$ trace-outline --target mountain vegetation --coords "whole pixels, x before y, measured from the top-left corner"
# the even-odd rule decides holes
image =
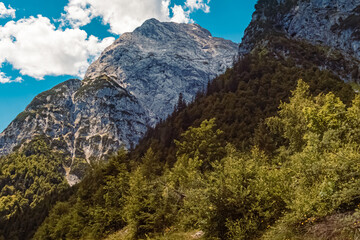
[[[183,104],[178,103],[174,113],[164,121],[159,123],[154,129],[150,129],[132,153],[135,159],[140,159],[150,146],[161,153],[161,160],[172,164],[176,161],[175,156],[176,149],[173,139],[179,139],[182,132],[191,126],[197,126],[206,119],[216,118],[216,125],[226,133],[221,137],[241,150],[248,150],[252,145],[256,145],[269,154],[276,149],[275,142],[264,123],[265,119],[276,114],[280,101],[287,101],[290,95],[290,91],[294,89],[299,77],[309,84],[311,92],[316,95],[322,92],[326,93],[331,91],[341,98],[346,104],[350,104],[355,94],[353,90],[348,84],[344,84],[337,76],[329,71],[322,71],[317,68],[315,63],[306,61],[307,55],[289,57],[284,57],[272,50],[264,47],[256,49],[250,54],[239,60],[231,69],[208,84],[206,93],[198,93],[195,100],[185,108]],[[283,46],[292,45],[292,41],[283,39]],[[306,66],[297,65],[301,60]]]
[[[20,149],[14,153],[0,159],[0,239],[27,239],[33,235],[35,230],[45,218],[47,214],[47,210],[49,210],[56,200],[63,199],[68,194],[70,194],[69,186],[64,177],[63,166],[63,156],[49,148],[49,143],[45,137],[36,137],[34,140],[26,144]]]
[[[320,6],[308,0],[259,0],[251,23],[239,48],[240,57],[226,72],[209,81],[205,88],[193,81],[192,74],[203,81],[230,66],[229,55],[221,68],[209,70],[207,65],[217,64],[218,59],[206,54],[208,45],[198,44],[192,58],[183,57],[181,51],[173,53],[175,43],[186,49],[194,44],[190,41],[178,41],[178,34],[188,37],[188,31],[209,41],[209,32],[194,25],[177,25],[150,20],[133,33],[139,43],[117,41],[118,52],[109,47],[90,68],[84,81],[72,80],[36,98],[25,113],[20,114],[5,134],[13,137],[12,142],[1,140],[2,145],[19,143],[15,129],[22,124],[39,130],[43,119],[54,119],[54,126],[69,121],[64,128],[46,126],[50,135],[39,135],[31,141],[24,139],[12,154],[0,158],[0,239],[26,240],[91,239],[122,240],[144,239],[157,240],[181,239],[292,240],[344,240],[360,238],[360,88],[359,49],[352,49],[349,43],[357,42],[359,7],[352,9],[357,3],[353,0],[347,5],[323,1]],[[175,65],[169,66],[167,58],[154,52],[149,42],[168,50],[168,54],[175,57]],[[159,99],[149,105],[157,109],[155,114],[147,116],[139,102],[153,102],[155,95]],[[31,106],[47,108],[52,101],[60,114],[36,112]],[[141,81],[138,100],[130,96],[126,87]],[[84,179],[70,188],[64,176],[72,173]],[[133,146],[146,130],[146,124],[162,117],[169,114],[154,127],[147,127],[147,132],[137,145]],[[164,37],[168,41],[158,42],[147,39],[150,30]],[[150,46],[151,53],[128,50],[139,46]],[[123,79],[121,64],[132,73],[130,79]],[[228,46],[230,51],[236,48],[235,44],[217,39],[221,46]],[[205,54],[202,61],[190,62],[198,52]],[[131,68],[128,59],[141,59],[136,68]],[[183,93],[175,83],[188,84]],[[324,25],[322,14],[326,14],[331,25]],[[117,148],[123,139],[129,150]],[[171,114],[172,104],[179,93],[178,101]],[[69,146],[74,146],[74,154],[70,156]],[[104,156],[115,149],[119,149],[116,154]],[[184,29],[168,35],[169,30]],[[155,88],[142,96],[141,91]],[[96,161],[95,156],[100,156],[105,161]],[[202,88],[190,102],[188,99]],[[188,71],[196,66],[197,71]],[[151,82],[156,85],[141,85]]]
[[[1,159],[2,193],[1,197],[2,237],[8,239],[100,239],[120,230],[126,233],[121,238],[136,239],[176,236],[201,229],[205,234],[205,239],[254,239],[301,235],[306,231],[316,233],[312,228],[327,221],[327,217],[338,214],[338,225],[346,229],[356,216],[356,182],[347,178],[352,175],[356,179],[357,116],[355,92],[350,85],[346,84],[331,72],[319,69],[309,61],[306,68],[298,65],[296,61],[263,47],[242,58],[223,74],[209,82],[206,90],[198,93],[192,102],[186,103],[181,93],[173,114],[149,131],[136,148],[128,152],[121,150],[107,162],[94,164],[81,183],[70,189],[66,182],[62,170],[69,157],[51,148],[52,144],[46,137],[39,137],[20,148],[13,154]],[[333,189],[323,200],[322,191],[329,183]],[[337,162],[338,153],[349,161]],[[303,79],[295,91],[296,83],[299,78]],[[307,169],[310,165],[316,167],[310,173]],[[311,205],[302,205],[301,197]],[[303,157],[311,162],[302,162]]]
[[[255,145],[247,151],[238,150],[233,144],[222,141],[223,131],[217,128],[215,119],[205,120],[197,127],[191,127],[182,134],[179,141],[175,141],[176,149],[176,161],[172,167],[166,164],[159,164],[159,155],[150,147],[139,163],[131,161],[125,152],[121,151],[106,164],[98,167],[81,182],[78,192],[67,202],[59,202],[51,211],[50,215],[36,233],[34,239],[98,239],[114,231],[126,227],[125,239],[154,239],[179,231],[183,232],[199,229],[205,231],[205,239],[323,239],[315,229],[325,223],[328,217],[336,214],[335,228],[327,230],[334,239],[353,239],[358,230],[360,201],[358,197],[360,167],[358,163],[359,156],[360,122],[360,97],[356,96],[349,107],[331,92],[314,96],[310,94],[309,85],[299,79],[296,90],[292,91],[290,100],[281,104],[277,115],[266,119],[265,125],[269,127],[272,133],[281,135],[286,141],[279,145],[272,155],[268,155]]]
[[[328,71],[320,71],[315,67],[307,69],[297,67],[290,61],[279,61],[263,49],[243,58],[224,74],[209,83],[206,92],[200,93],[188,106],[180,96],[173,114],[155,128],[149,130],[146,136],[135,149],[127,153],[122,149],[105,164],[99,164],[85,177],[69,200],[58,202],[35,234],[34,239],[100,239],[123,228],[123,239],[134,239],[159,238],[199,229],[204,230],[206,239],[280,239],[300,237],[333,214],[344,214],[349,224],[357,215],[356,180],[357,114],[359,100],[350,86]],[[343,161],[338,161],[338,154],[345,157]],[[302,79],[294,91],[298,77]],[[351,225],[341,225],[344,217],[338,223],[345,228]],[[355,234],[350,230],[345,234]],[[341,139],[346,136],[347,142]]]

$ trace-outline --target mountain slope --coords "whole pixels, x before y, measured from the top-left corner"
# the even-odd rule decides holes
[[[111,159],[108,164],[100,165],[79,184],[77,192],[67,201],[58,203],[38,230],[35,239],[100,239],[110,233],[122,229],[135,239],[156,237],[191,228],[202,229],[209,238],[224,239],[259,239],[265,231],[270,235],[265,239],[295,239],[278,233],[301,234],[319,218],[338,210],[354,210],[357,204],[359,167],[356,163],[358,156],[359,99],[353,102],[354,108],[348,108],[355,94],[351,87],[341,80],[348,60],[337,62],[337,58],[328,52],[341,52],[329,46],[325,48],[306,40],[294,38],[270,29],[263,37],[253,38],[254,44],[231,69],[208,84],[206,92],[200,93],[187,107],[181,102],[170,117],[153,128],[129,156],[122,151]],[[89,91],[95,96],[97,86],[103,83],[123,89],[132,88],[121,82],[122,68],[109,70],[110,77],[101,74],[111,68],[112,54],[104,55],[91,67],[83,84],[83,89],[78,94]],[[309,84],[309,90],[302,80],[291,104],[281,104],[283,109],[291,109],[279,117],[271,118],[279,123],[280,136],[270,132],[264,120],[276,114],[281,100],[287,103],[299,77]],[[281,128],[289,132],[300,129],[299,134],[292,139],[286,139],[288,135]],[[227,142],[236,147],[227,146],[225,154],[224,146]],[[345,135],[351,137],[345,141],[340,139]],[[268,0],[261,3],[275,3],[279,2]],[[339,155],[345,158],[341,161],[337,160]],[[298,144],[288,144],[295,139]],[[218,120],[203,121],[214,117]],[[323,95],[331,90],[334,94]],[[92,107],[85,111],[91,113]],[[300,149],[292,149],[293,145]],[[320,94],[315,98],[310,96]],[[334,96],[339,96],[343,102]],[[333,109],[330,115],[328,109]]]
[[[346,81],[360,81],[360,27],[359,23],[360,19],[360,2],[356,0],[260,0],[256,5],[256,10],[253,15],[252,20],[249,26],[246,30],[244,37],[239,49],[240,55],[244,55],[261,46],[271,46],[273,52],[277,52],[284,56],[293,56],[300,53],[299,48],[293,49],[293,45],[302,45],[302,55],[307,54],[309,60],[322,69],[327,69],[333,72]],[[299,66],[304,64],[300,61],[298,61]],[[321,58],[318,57],[320,52]]]
[[[150,19],[132,33],[125,33],[112,45],[106,49],[96,62],[90,66],[83,81],[75,80],[69,80],[37,96],[33,101],[7,128],[0,136],[0,155],[9,154],[16,145],[30,139],[35,135],[44,135],[50,138],[57,149],[62,150],[71,157],[69,168],[75,164],[78,158],[84,158],[89,162],[94,159],[99,159],[123,146],[129,148],[136,145],[147,129],[171,113],[180,93],[182,93],[186,101],[190,101],[199,90],[203,89],[209,80],[222,73],[231,66],[237,53],[237,44],[223,39],[212,37],[208,31],[195,24],[162,23],[154,19]]]
[[[27,107],[24,112],[20,113],[6,129],[0,135],[0,155],[4,155],[10,153],[14,147],[23,141],[30,139],[36,134],[45,134],[53,138],[60,136],[64,136],[65,139],[68,140],[66,134],[71,133],[73,128],[71,124],[73,115],[71,113],[74,106],[72,95],[81,87],[81,81],[76,79],[72,79],[58,85],[53,88],[38,95],[33,100]]]
[[[249,151],[254,133],[262,119],[274,115],[281,100],[287,101],[300,76],[311,85],[312,94],[333,91],[348,103],[354,95],[353,90],[337,76],[327,71],[321,71],[315,68],[303,69],[289,62],[255,51],[251,55],[242,60],[224,74],[215,79],[209,86],[208,94],[200,94],[189,106],[178,109],[168,118],[153,129],[128,156],[122,152],[111,159],[109,163],[91,172],[79,185],[79,190],[67,202],[60,202],[53,208],[48,217],[37,231],[35,239],[82,239],[102,239],[108,234],[122,229],[126,236],[115,239],[161,239],[177,231],[202,229],[209,239],[257,239],[287,211],[285,202],[292,202],[288,196],[288,184],[294,184],[289,192],[293,192],[297,179],[287,174],[294,172],[289,168],[282,170],[278,164],[289,160],[288,145],[286,141],[276,141],[266,129],[257,133],[259,147],[269,150],[268,156],[257,148]],[[227,146],[227,156],[223,148],[227,142],[240,148],[237,153],[234,147]],[[277,159],[277,152],[279,146],[287,150]],[[218,120],[202,121],[214,117]],[[303,115],[296,111],[294,115]],[[268,146],[267,139],[271,140]],[[286,166],[292,166],[291,162]]]
[[[236,45],[230,41],[212,37],[209,31],[195,24],[187,24],[161,23],[155,19],[150,19],[132,33],[125,34],[103,52],[99,58],[88,68],[85,78],[87,82],[104,74],[112,78],[121,86],[138,99],[140,104],[146,112],[146,116],[150,117],[150,127],[172,112],[178,99],[179,93],[183,94],[185,100],[189,102],[196,94],[200,90],[204,88],[207,82],[226,70],[232,64],[235,59],[234,49]]]
[[[355,94],[350,85],[344,83],[337,75],[326,70],[320,70],[316,65],[307,63],[307,69],[297,65],[293,57],[284,57],[271,52],[271,48],[265,48],[254,50],[243,58],[224,74],[216,78],[209,84],[205,93],[198,94],[196,99],[185,108],[179,109],[166,119],[148,131],[137,147],[131,153],[135,159],[139,160],[144,153],[151,147],[161,155],[161,160],[172,164],[176,161],[176,154],[174,139],[180,139],[183,132],[190,126],[197,126],[206,119],[216,118],[216,124],[223,131],[222,140],[230,143],[242,150],[248,150],[251,146],[256,145],[266,152],[271,153],[276,147],[276,141],[264,126],[263,122],[267,118],[275,115],[281,102],[286,102],[295,86],[298,79],[302,79],[310,85],[311,94],[333,92],[349,105]]]

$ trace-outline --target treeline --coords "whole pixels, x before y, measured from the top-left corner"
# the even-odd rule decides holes
[[[175,141],[176,151],[176,160],[172,168],[167,164],[160,164],[159,154],[150,148],[138,163],[130,160],[123,151],[111,159],[108,165],[100,166],[80,184],[79,192],[68,202],[60,202],[51,211],[50,215],[36,233],[35,239],[99,239],[114,231],[126,228],[123,239],[160,239],[176,232],[183,232],[199,229],[204,230],[206,239],[319,239],[330,236],[334,239],[353,239],[358,230],[359,211],[360,166],[358,162],[360,158],[360,97],[356,96],[352,103],[348,106],[332,93],[318,95],[314,97],[310,94],[308,85],[300,80],[288,103],[281,103],[277,116],[265,119],[265,125],[271,129],[271,133],[281,135],[286,141],[270,156],[256,146],[246,151],[239,150],[232,144],[223,141],[224,132],[217,128],[215,119],[205,120],[197,127],[191,127],[182,134],[179,141]],[[325,221],[328,215],[341,215],[333,221],[332,229],[325,229],[328,233],[324,237],[324,229],[315,229]]]
[[[176,161],[174,139],[179,139],[180,135],[190,126],[199,126],[201,122],[207,119],[215,118],[217,126],[224,131],[223,140],[233,144],[237,149],[249,150],[251,146],[256,145],[266,152],[271,154],[276,148],[276,142],[280,139],[275,139],[267,134],[268,130],[264,124],[265,119],[276,114],[280,102],[288,101],[291,92],[295,87],[297,80],[301,78],[309,84],[311,93],[315,94],[333,92],[348,105],[354,97],[354,92],[350,85],[346,84],[335,75],[328,71],[320,71],[316,66],[309,63],[306,68],[300,67],[289,57],[283,58],[270,52],[265,49],[259,48],[238,61],[234,66],[208,84],[206,92],[198,94],[193,102],[189,103],[186,108],[182,103],[180,108],[176,108],[173,114],[164,121],[159,123],[154,129],[150,129],[131,154],[133,159],[139,159],[150,147],[161,154],[160,160],[171,165]]]

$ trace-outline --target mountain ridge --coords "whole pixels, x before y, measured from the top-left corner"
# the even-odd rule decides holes
[[[243,40],[239,47],[239,54],[243,56],[256,48],[267,45],[272,45],[274,38],[283,37],[290,41],[302,42],[317,48],[317,51],[322,51],[324,56],[323,63],[317,63],[321,68],[330,70],[336,74],[342,79],[347,82],[352,81],[358,82],[360,79],[360,39],[359,35],[360,29],[358,22],[360,19],[360,3],[356,0],[260,0],[256,5],[252,20],[245,32]],[[286,56],[293,54],[291,49],[284,45],[283,49],[273,48],[274,51]],[[337,67],[333,62],[339,62]]]
[[[183,94],[185,101],[189,102],[200,90],[204,89],[209,80],[222,73],[233,64],[237,51],[238,45],[228,40],[212,37],[210,32],[196,24],[180,24],[168,22],[163,23],[155,19],[149,19],[131,33],[125,33],[103,52],[99,57],[89,68],[83,80],[69,80],[55,87],[36,96],[26,109],[16,117],[14,121],[0,134],[0,155],[5,155],[11,152],[14,147],[25,141],[29,141],[36,135],[44,135],[50,138],[54,149],[69,155],[71,165],[66,167],[73,165],[81,158],[86,159],[88,163],[105,157],[121,147],[129,149],[135,146],[146,131],[148,127],[153,126],[172,112],[180,94]]]

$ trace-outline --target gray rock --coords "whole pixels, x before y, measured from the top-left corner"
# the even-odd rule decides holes
[[[102,53],[100,57],[88,69],[85,77],[89,81],[103,74],[110,76],[122,87],[137,99],[149,118],[151,126],[171,113],[180,93],[183,93],[185,100],[189,102],[199,90],[203,89],[207,82],[223,72],[233,63],[236,52],[237,45],[233,42],[211,36],[210,32],[195,24],[161,23],[155,19],[150,19],[132,33],[124,34]]]
[[[360,61],[360,0],[299,0],[295,1],[283,0],[272,1],[268,0],[260,0],[256,10],[253,15],[251,23],[245,32],[244,37],[239,49],[239,54],[242,55],[249,53],[253,48],[258,46],[261,41],[265,44],[264,40],[266,34],[274,35],[274,33],[283,35],[290,39],[301,41],[305,41],[315,46],[324,47],[329,49],[329,56],[334,54],[341,55],[341,57],[348,66],[340,66],[336,69],[325,62],[319,67],[323,69],[328,69],[336,73],[345,81],[354,80],[349,72],[343,71],[346,67],[351,69],[359,67]]]
[[[74,103],[72,97],[75,92],[81,87],[81,81],[76,79],[71,79],[54,87],[50,90],[44,92],[35,97],[31,103],[27,107],[24,112],[20,113],[0,135],[0,155],[4,155],[10,153],[15,146],[25,141],[29,140],[36,135],[46,135],[54,139],[60,136],[63,136],[65,144],[69,144],[69,148],[73,131],[72,119],[73,119],[72,111],[74,108]]]
[[[208,81],[224,72],[227,68],[231,66],[237,53],[238,45],[233,42],[211,36],[210,32],[195,24],[162,23],[154,19],[150,19],[132,33],[125,33],[103,52],[99,58],[89,68],[83,81],[77,80],[69,80],[49,90],[38,95],[30,104],[0,135],[0,155],[9,154],[14,147],[23,142],[29,140],[36,135],[45,135],[52,139],[53,147],[68,154],[72,160],[65,168],[71,168],[78,157],[83,157],[88,161],[101,159],[105,155],[115,151],[122,146],[126,148],[136,145],[149,126],[153,126],[172,112],[181,92],[188,103],[198,92],[204,88]],[[67,175],[76,180],[69,169]]]

